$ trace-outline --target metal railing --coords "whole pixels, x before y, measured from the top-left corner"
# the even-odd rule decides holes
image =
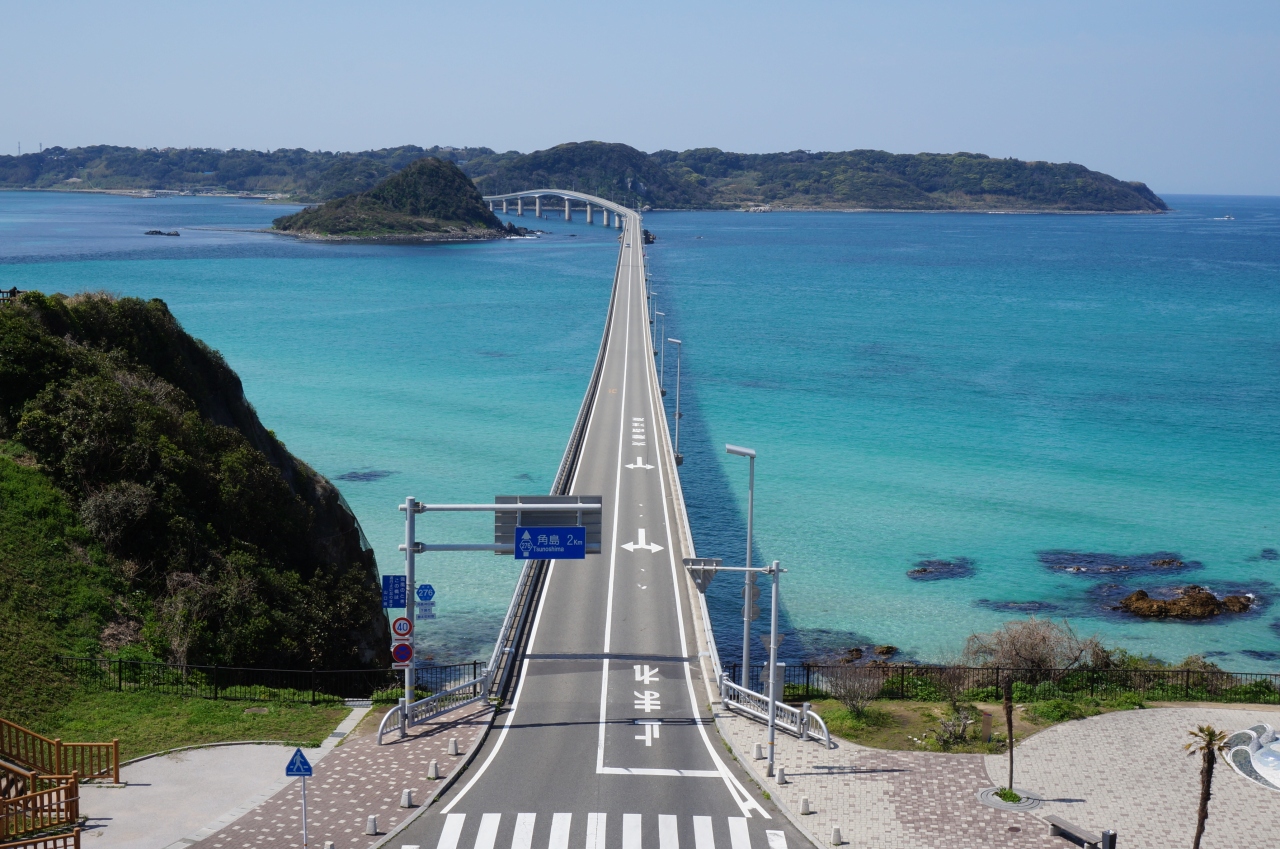
[[[0,290],[0,306],[2,306],[14,302],[23,291],[16,288],[17,287],[13,287],[8,290]]]
[[[111,777],[114,783],[119,784],[119,750],[118,739],[108,743],[64,743],[59,739],[47,738],[9,721],[0,719],[0,758],[44,776],[70,775],[75,772],[85,779]],[[29,792],[41,788],[28,786]]]
[[[490,674],[486,673],[452,688],[406,705],[403,699],[383,717],[378,730],[378,744],[382,745],[387,734],[395,731],[398,737],[406,736],[408,728],[425,723],[437,716],[465,705],[487,700]]]
[[[889,665],[851,665],[788,664],[783,668],[783,700],[792,701],[832,697],[836,679],[856,675],[875,680],[873,690],[876,700],[948,701],[953,696],[970,701],[999,701],[1003,679],[1012,676],[1015,701],[1024,702],[1080,698],[1111,700],[1130,694],[1147,701],[1208,701],[1228,703],[1280,704],[1280,674],[1186,669],[1019,669],[988,667]],[[764,690],[767,673],[766,664],[752,664],[748,684]],[[724,675],[732,681],[740,678],[741,664],[725,664]]]
[[[812,711],[808,702],[798,708],[776,701],[775,706],[775,726],[798,736],[801,740],[814,739],[822,742],[825,748],[832,748],[829,731],[820,716]],[[768,723],[769,717],[769,697],[735,684],[722,674],[720,680],[721,704],[726,711],[735,711]]]

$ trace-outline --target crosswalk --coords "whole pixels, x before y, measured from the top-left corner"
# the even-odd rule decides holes
[[[610,829],[617,820],[604,813],[586,813],[585,820],[570,813],[557,813],[539,818],[536,813],[516,813],[513,821],[501,813],[484,813],[477,816],[460,813],[446,814],[436,849],[536,849],[560,849],[618,849],[619,843]],[[763,830],[763,839],[754,845],[746,817],[727,817],[659,815],[625,813],[621,815],[620,849],[680,849],[683,831],[686,849],[716,849],[718,835],[721,849],[788,849],[785,833],[780,830]],[[402,844],[400,849],[423,849],[418,844]]]

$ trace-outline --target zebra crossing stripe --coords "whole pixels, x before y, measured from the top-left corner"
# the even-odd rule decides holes
[[[512,849],[531,849],[536,819],[536,813],[520,813],[517,817],[514,835],[512,841]]]
[[[623,849],[642,849],[642,818],[640,814],[623,814]]]
[[[549,845],[548,849],[568,849],[572,817],[572,813],[555,813],[553,817]]]
[[[694,827],[695,849],[715,849],[713,828],[712,823],[712,818],[704,816],[694,816],[693,821]]]
[[[659,815],[659,849],[679,849],[678,826],[678,818],[673,815]]]
[[[746,818],[742,817],[729,817],[728,821],[731,845],[731,849],[751,849],[750,838]]]
[[[501,817],[501,813],[486,813],[482,816],[475,844],[475,849],[494,849]]]
[[[588,813],[585,849],[606,849],[605,844],[607,813]]]
[[[436,849],[457,849],[458,843],[465,820],[465,814],[448,814]]]

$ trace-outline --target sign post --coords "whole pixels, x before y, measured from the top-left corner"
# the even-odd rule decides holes
[[[300,777],[302,784],[301,788],[302,822],[302,843],[303,849],[308,848],[306,793],[306,778],[313,774],[313,768],[299,747],[297,748],[286,768],[286,777]]]

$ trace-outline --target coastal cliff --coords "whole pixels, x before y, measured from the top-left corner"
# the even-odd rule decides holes
[[[163,302],[96,294],[69,297],[28,292],[0,310],[0,578],[11,589],[0,608],[0,642],[6,685],[51,673],[50,654],[116,653],[175,662],[298,668],[382,667],[388,664],[389,632],[381,605],[376,562],[357,521],[332,483],[295,457],[264,427],[246,398],[239,378],[218,353],[185,332]]]

